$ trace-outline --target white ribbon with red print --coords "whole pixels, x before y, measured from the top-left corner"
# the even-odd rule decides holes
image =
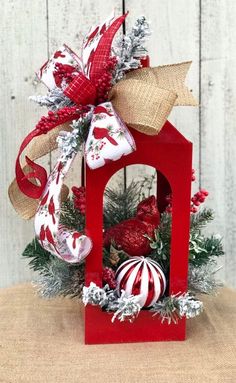
[[[90,238],[76,231],[71,230],[60,224],[60,195],[65,175],[67,174],[77,153],[73,150],[68,158],[63,153],[57,161],[56,165],[50,175],[35,217],[35,228],[36,236],[43,248],[60,258],[71,263],[76,263],[82,261],[89,253],[92,247],[92,242]],[[106,102],[94,108],[88,136],[85,146],[85,155],[88,166],[94,169],[102,166],[111,161],[116,160],[122,156],[132,152],[135,146],[134,140],[125,126],[115,112],[110,102]]]
[[[80,59],[68,46],[64,44],[64,45],[57,50],[44,64],[37,73],[39,80],[46,85],[49,90],[50,90],[56,87],[60,88],[64,88],[68,85],[67,80],[63,73],[69,73],[72,77],[78,74],[82,69],[82,63]]]
[[[125,125],[116,113],[110,101],[99,105],[94,108],[89,132],[85,146],[85,156],[87,164],[91,169],[95,169],[101,167],[109,162],[117,160],[135,150],[135,141]]]
[[[92,247],[91,239],[81,233],[69,229],[60,224],[60,195],[64,178],[70,167],[77,153],[73,152],[70,159],[65,159],[64,155],[60,156],[55,166],[48,179],[46,187],[35,217],[35,228],[36,236],[42,247],[51,253],[64,260],[71,263],[76,263],[82,261],[89,253]]]
[[[60,223],[60,196],[64,178],[70,168],[76,152],[72,151],[71,156],[61,155],[48,179],[38,210],[35,217],[35,231],[38,239],[43,248],[62,259],[68,262],[73,263],[79,262],[85,258],[90,252],[92,245],[91,239],[85,235],[62,226]],[[135,150],[135,144],[134,139],[125,125],[116,113],[110,102],[106,102],[94,107],[90,105],[92,113],[92,118],[85,146],[85,150],[84,154],[88,165],[91,169],[96,169],[112,161],[117,160],[123,156],[128,154]],[[54,53],[54,55],[43,65],[37,74],[40,80],[51,90],[57,87],[64,92],[70,82],[76,76],[82,72],[89,80],[91,65],[94,54],[101,38],[113,21],[113,16],[102,24],[92,29],[86,38],[82,50],[82,60],[68,47],[64,45]]]

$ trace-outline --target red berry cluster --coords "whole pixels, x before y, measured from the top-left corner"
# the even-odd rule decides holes
[[[108,284],[111,289],[115,289],[116,287],[115,273],[111,268],[107,267],[106,266],[103,270],[102,274],[102,278],[104,285],[107,284]]]
[[[198,191],[200,192],[195,193],[195,194],[191,199],[191,211],[192,213],[196,213],[198,210],[198,206],[200,206],[200,204],[204,203],[206,198],[207,197],[209,193],[204,189],[202,189]]]
[[[168,195],[167,195],[165,199],[166,199],[167,204],[168,204],[165,210],[166,212],[171,213],[172,211],[172,195],[170,194]]]
[[[60,87],[63,80],[68,84],[69,83],[73,80],[76,75],[75,70],[76,69],[72,66],[67,64],[58,63],[58,61],[55,65],[55,70],[53,73],[54,78],[57,86]]]
[[[205,202],[205,200],[209,193],[204,189],[202,189],[195,193],[195,194],[191,199],[190,209],[191,213],[196,213],[198,210],[198,206],[203,203]],[[171,194],[167,196],[166,197],[167,206],[165,210],[165,211],[169,213],[173,212],[172,211],[172,196]],[[192,177],[191,179],[193,183],[196,180],[195,171],[196,170],[192,169]]]
[[[105,65],[104,72],[100,79],[95,82],[95,86],[97,90],[97,102],[100,103],[105,102],[107,99],[109,90],[111,89],[112,83],[111,84],[112,78],[112,73],[117,63],[117,58],[115,57],[110,57],[106,64]]]
[[[88,111],[88,108],[84,107],[76,106],[72,106],[74,107],[65,107],[55,112],[49,111],[47,116],[43,116],[39,121],[35,127],[35,129],[39,130],[41,133],[45,133],[45,134],[51,129],[60,124],[64,123],[73,119],[78,119],[81,115],[87,111]]]
[[[74,196],[73,197],[74,204],[74,208],[79,210],[82,213],[80,214],[85,214],[86,204],[86,198],[85,191],[85,187],[80,187],[78,188],[74,186],[73,188],[72,186],[72,191]]]
[[[196,179],[195,173],[195,169],[192,169],[192,178],[191,179],[193,183]]]

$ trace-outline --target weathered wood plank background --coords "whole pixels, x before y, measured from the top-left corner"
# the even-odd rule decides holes
[[[138,16],[145,15],[151,24],[152,34],[148,46],[153,65],[190,60],[194,60],[187,82],[200,102],[200,108],[178,108],[172,112],[170,119],[184,135],[194,142],[194,164],[198,181],[196,187],[200,185],[211,191],[208,204],[216,210],[216,220],[211,226],[212,231],[223,234],[226,253],[220,277],[229,285],[236,286],[236,205],[235,201],[236,189],[236,128],[236,30],[234,24],[236,16],[236,4],[234,0],[148,0],[105,0],[48,0],[40,1],[20,0],[9,0],[4,2],[2,9],[2,22],[0,28],[1,50],[1,91],[0,115],[1,159],[0,184],[1,188],[0,222],[1,230],[0,255],[0,286],[5,286],[30,279],[31,275],[20,256],[22,250],[33,234],[32,222],[23,222],[14,212],[7,198],[7,188],[14,175],[14,162],[20,142],[42,113],[41,109],[28,101],[30,95],[46,91],[40,86],[34,84],[34,72],[56,48],[65,42],[75,50],[79,49],[81,37],[86,33],[92,24],[102,20],[115,8],[118,14],[122,12],[122,8],[131,11],[126,26],[128,30]],[[144,167],[127,168],[127,181],[145,172]],[[78,167],[74,166],[72,179],[79,179]],[[124,182],[124,176],[121,172],[112,182]],[[54,159],[48,156],[46,163],[50,166]]]

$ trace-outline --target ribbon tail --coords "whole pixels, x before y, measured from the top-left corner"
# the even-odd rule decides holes
[[[36,236],[42,247],[59,258],[70,263],[77,263],[81,261],[89,254],[92,247],[92,242],[90,238],[83,234],[68,228],[60,224],[61,203],[60,196],[65,176],[69,170],[76,155],[74,152],[69,159],[64,158],[64,154],[60,156],[54,168],[49,177],[40,202],[35,218],[35,230]]]
[[[198,104],[191,92],[185,84],[186,76],[191,65],[191,61],[185,62],[169,65],[165,65],[157,67],[151,68],[151,69],[155,76],[157,83],[158,87],[173,91],[178,95],[175,102],[175,106],[197,106]]]
[[[107,29],[103,34],[99,42],[97,47],[94,51],[91,61],[91,65],[89,73],[89,77],[92,81],[96,81],[104,70],[104,67],[111,53],[111,47],[113,39],[116,33],[121,26],[125,19],[128,13],[127,11],[127,13],[115,19],[113,22]]]
[[[33,169],[33,172],[28,173],[25,174],[21,166],[20,162],[20,158],[21,154],[26,147],[33,138],[41,134],[36,129],[30,133],[23,141],[18,154],[16,161],[15,168],[16,180],[19,188],[21,192],[30,198],[36,199],[40,198],[45,186],[47,179],[47,173],[45,169],[31,160],[26,155],[26,162],[30,167],[30,169]],[[34,183],[30,182],[28,178],[31,178],[34,177]],[[39,182],[39,185],[36,183]]]
[[[36,126],[35,129],[26,136],[21,145],[18,154],[15,167],[16,179],[20,191],[30,198],[36,199],[40,198],[45,187],[47,180],[47,175],[46,171],[43,167],[33,162],[27,155],[26,160],[27,164],[33,169],[34,177],[34,183],[28,180],[32,177],[32,173],[28,175],[24,173],[20,163],[20,157],[22,153],[33,139],[44,134],[46,134],[50,131],[54,129],[59,125],[69,122],[80,117],[83,110],[76,107],[66,107],[54,113],[50,111],[47,117],[42,117]],[[49,152],[53,149],[49,148]]]
[[[110,101],[97,106],[94,110],[89,132],[85,147],[85,156],[87,164],[91,169],[95,169],[101,167],[107,163],[120,159],[123,156],[133,152],[136,148],[134,140],[128,129],[116,113]]]
[[[57,149],[57,141],[56,141],[58,134],[61,130],[68,131],[72,130],[68,122],[57,127],[45,134],[39,136],[35,136],[32,145],[28,145],[26,149],[26,153],[29,158],[34,161],[46,155],[53,150]],[[33,199],[25,195],[19,188],[16,177],[11,183],[8,189],[8,194],[11,202],[13,206],[19,215],[24,219],[28,219],[32,218],[35,214],[38,206],[38,199]],[[69,192],[67,187],[64,184],[61,197],[63,201],[67,196]],[[24,176],[32,168],[26,165],[22,169]]]

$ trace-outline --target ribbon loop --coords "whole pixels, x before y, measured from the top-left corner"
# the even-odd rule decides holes
[[[158,134],[165,122],[176,100],[177,96],[174,92],[159,88],[139,80],[125,80],[118,83],[113,87],[110,93],[110,99],[116,111],[122,118],[126,124],[143,133],[150,135],[154,135]]]
[[[47,86],[50,90],[56,87],[62,87],[68,83],[68,81],[76,75],[82,70],[82,63],[78,56],[67,46],[65,44],[57,50],[52,56],[40,69],[37,73],[39,80]]]
[[[97,92],[95,87],[91,81],[84,75],[80,72],[68,86],[64,91],[64,94],[78,105],[86,105],[90,104],[94,105],[95,103]]]
[[[126,124],[148,135],[154,135],[159,133],[168,117],[172,109],[176,105],[187,105],[196,106],[197,104],[191,93],[184,84],[185,78],[191,62],[179,63],[181,64],[168,65],[152,68],[145,68],[132,71],[127,75],[125,80],[119,82],[110,90],[109,98],[118,114],[119,114]]]
[[[128,154],[135,150],[135,141],[125,125],[117,115],[110,101],[105,103],[101,104],[94,108],[93,115],[87,140],[85,146],[85,155],[87,164],[92,170],[100,167],[111,161],[117,160],[123,156]]]

